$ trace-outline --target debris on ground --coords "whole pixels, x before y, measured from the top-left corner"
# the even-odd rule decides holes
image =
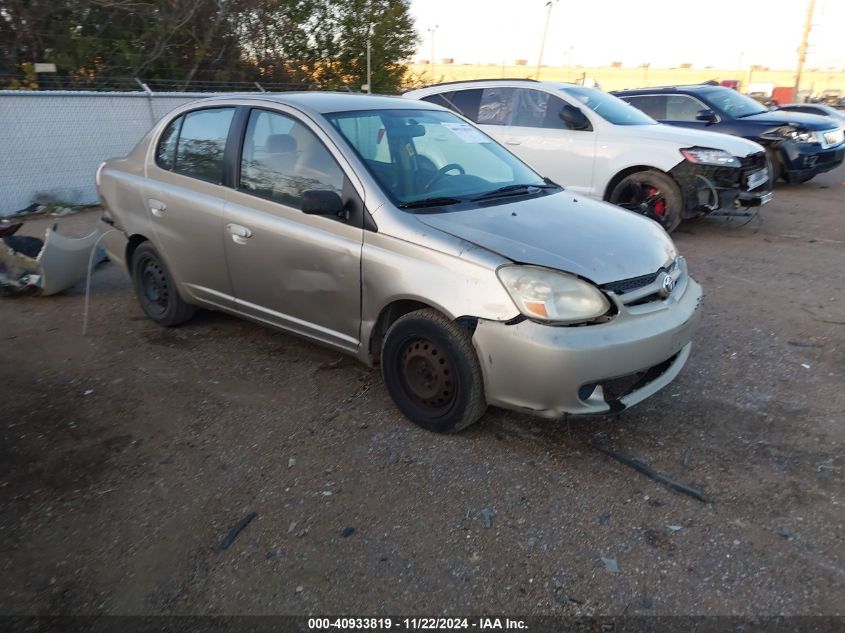
[[[617,562],[615,559],[606,558],[601,556],[601,561],[604,563],[606,571],[613,573],[617,573],[619,570]]]
[[[668,529],[673,532],[681,531],[682,527],[683,526],[678,525],[666,524],[667,529]]]
[[[611,449],[595,442],[590,442],[592,447],[624,464],[629,466],[655,480],[678,492],[685,494],[705,503],[710,503],[709,499],[705,497],[702,491],[688,484],[674,480],[666,475],[658,472],[639,459],[634,457]]]
[[[599,517],[599,524],[602,525],[608,525],[610,521],[611,517],[611,513],[607,513],[602,515]]]
[[[791,530],[787,527],[783,526],[778,532],[778,534],[782,537],[788,539],[792,537],[793,536]]]
[[[257,513],[254,512],[250,512],[231,528],[227,535],[221,542],[219,548],[221,550],[225,550],[232,545],[232,544],[238,536],[246,527],[251,521],[257,517]]]
[[[495,513],[492,509],[488,508],[483,508],[479,513],[482,519],[482,524],[485,529],[488,529],[492,527],[492,520],[495,515]]]
[[[37,237],[16,235],[22,224],[1,223],[0,228],[0,291],[6,295],[30,293],[47,296],[66,290],[85,278],[91,254],[100,236],[98,230],[82,238],[70,238],[57,233],[57,225],[47,229],[44,241]],[[93,263],[100,263],[106,259],[105,252],[99,248]]]
[[[289,458],[288,463],[288,468],[292,468],[294,467],[296,463],[296,459],[294,458]]]
[[[346,538],[354,534],[355,532],[355,528],[351,527],[345,527],[341,532],[341,537]]]
[[[683,454],[682,461],[682,465],[685,467],[689,467],[691,454],[691,448],[686,448]]]

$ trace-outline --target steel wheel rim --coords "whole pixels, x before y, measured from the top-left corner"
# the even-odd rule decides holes
[[[145,304],[149,311],[157,315],[161,315],[167,310],[169,303],[169,288],[164,270],[159,262],[151,258],[146,258],[141,262],[139,279],[141,294]]]
[[[457,391],[453,364],[440,347],[428,339],[417,338],[409,341],[401,348],[402,352],[399,360],[401,381],[405,391],[412,400],[432,413],[446,412],[456,400]]]

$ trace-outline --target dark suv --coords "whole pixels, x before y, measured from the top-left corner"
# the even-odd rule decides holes
[[[626,101],[662,123],[736,135],[760,143],[767,149],[775,177],[794,183],[807,181],[816,175],[834,169],[842,163],[845,156],[845,130],[827,118],[813,115],[770,110],[751,98],[732,89],[710,84],[649,88],[617,91],[612,94]]]

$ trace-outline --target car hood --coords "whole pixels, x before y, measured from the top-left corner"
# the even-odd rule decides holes
[[[422,223],[496,253],[515,262],[547,267],[575,274],[599,285],[652,273],[671,262],[677,255],[675,246],[664,230],[656,223],[644,217],[609,204],[591,200],[565,192],[508,202],[499,201],[488,206],[437,213],[427,213],[416,216]]]
[[[725,150],[734,156],[743,157],[759,152],[764,151],[763,147],[756,143],[737,136],[703,130],[686,128],[665,124],[644,126],[629,126],[631,130],[635,132],[637,138],[675,143],[681,147],[690,147],[694,146]]]
[[[836,126],[835,122],[823,116],[819,115],[803,113],[780,111],[770,111],[736,119],[740,121],[759,124],[773,127],[793,124],[805,129],[814,131],[821,130],[827,130]]]

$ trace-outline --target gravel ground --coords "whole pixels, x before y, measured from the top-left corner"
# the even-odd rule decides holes
[[[759,220],[742,227],[713,219],[686,223],[675,238],[706,293],[703,321],[690,361],[674,384],[618,418],[592,418],[559,425],[492,408],[480,424],[457,436],[439,436],[417,429],[396,413],[376,372],[311,343],[225,315],[204,313],[181,329],[162,329],[142,316],[123,271],[108,263],[94,272],[89,335],[81,336],[85,284],[57,297],[0,299],[0,418],[0,613],[441,614],[843,614],[845,567],[842,454],[845,369],[845,167],[802,186],[781,186]],[[675,493],[590,447],[596,439],[706,491],[711,504]],[[84,233],[97,217],[91,212],[58,220],[64,232]],[[256,516],[225,551],[219,546],[232,526],[253,511]],[[56,218],[28,222],[24,232],[37,235]]]

